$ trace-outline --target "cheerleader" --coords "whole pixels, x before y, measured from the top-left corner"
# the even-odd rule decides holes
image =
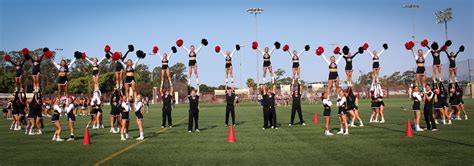
[[[301,90],[301,86],[298,82],[297,89],[297,90],[292,89],[292,104],[291,117],[289,126],[292,126],[294,123],[295,115],[297,111],[299,119],[300,121],[298,122],[302,125],[306,125],[303,120],[303,118],[301,106],[301,97],[302,93]]]
[[[51,112],[49,111],[53,108],[52,107],[51,105],[54,103],[52,103],[52,99],[48,97],[44,102],[43,105],[44,106],[43,109],[42,114],[48,117],[51,117]]]
[[[452,115],[456,115],[457,116],[456,120],[461,120],[459,115],[460,109],[460,100],[458,99],[460,95],[459,91],[456,88],[453,83],[450,83],[448,87],[449,87],[449,97],[450,95],[449,101],[451,106],[451,110],[452,110],[449,115],[450,118],[454,116]]]
[[[61,131],[61,125],[59,120],[60,116],[61,113],[64,112],[64,105],[63,101],[58,98],[56,99],[55,99],[53,108],[54,110],[54,112],[52,118],[52,122],[55,127],[55,131],[53,136],[52,141],[64,141],[61,137],[60,139]]]
[[[420,121],[421,117],[420,108],[421,102],[423,97],[422,96],[423,94],[419,92],[419,88],[418,86],[414,86],[412,87],[413,91],[411,99],[413,100],[413,104],[412,109],[414,112],[415,120],[415,130],[418,131],[425,131],[421,128],[420,127]]]
[[[24,71],[23,66],[24,68],[25,61],[27,60],[26,56],[22,61],[21,58],[18,58],[15,63],[10,60],[9,55],[6,55],[9,57],[4,58],[5,60],[15,67],[16,74],[15,77],[15,82],[16,88],[15,86],[15,91],[18,91],[23,89],[23,82],[22,82]]]
[[[446,118],[444,118],[448,115],[445,115],[443,102],[442,97],[441,89],[439,86],[439,84],[434,84],[434,99],[433,97],[434,105],[434,109],[436,117],[435,119],[435,123],[439,125],[438,118],[441,118],[441,122],[442,124],[446,124]]]
[[[274,44],[274,48],[271,49],[271,50],[267,47],[265,47],[263,51],[258,47],[258,43],[257,42],[253,42],[252,44],[252,48],[258,50],[263,56],[263,61],[264,59],[263,66],[263,82],[265,82],[267,70],[269,71],[272,81],[273,84],[275,81],[275,77],[274,79],[273,73],[271,61],[271,56],[273,52],[275,49],[279,49],[281,45],[279,42],[275,42]]]
[[[73,99],[71,98],[66,98],[65,105],[63,111],[65,111],[66,115],[67,115],[68,123],[68,127],[70,131],[70,138],[67,139],[67,141],[73,141],[74,139],[74,123],[76,119],[73,110],[75,108],[73,103],[72,102]]]
[[[29,129],[28,135],[34,135],[35,133],[33,132],[34,128],[38,129],[38,132],[41,133],[40,127],[39,124],[39,119],[42,118],[41,113],[42,106],[42,102],[40,94],[36,92],[34,92],[33,96],[30,102],[29,108],[28,121],[28,126],[26,130],[28,131]]]
[[[358,94],[354,94],[351,87],[348,87],[347,104],[348,104],[347,111],[351,117],[350,123],[351,121],[350,127],[356,127],[354,124],[356,117],[358,121],[359,119],[359,127],[363,127],[364,126],[362,120],[359,115],[358,110],[358,106],[357,108],[358,102]]]
[[[383,48],[384,48],[379,54],[375,49],[372,53],[370,50],[367,51],[370,55],[372,58],[373,63],[372,68],[373,80],[375,80],[378,84],[379,80],[379,75],[380,69],[379,58],[386,49],[388,49],[388,45],[387,44],[383,44]],[[368,45],[366,48],[368,49]]]
[[[96,58],[92,58],[92,60],[88,59],[90,58],[85,58],[92,66],[92,79],[94,83],[94,91],[99,91],[99,65],[102,61],[106,59],[106,57],[104,57],[99,60]]]
[[[324,109],[323,114],[325,121],[325,133],[323,133],[327,136],[331,136],[333,135],[330,130],[330,118],[332,102],[328,99],[330,97],[326,95],[326,92],[324,92],[321,94],[322,104],[323,102],[323,107]]]
[[[328,96],[330,96],[333,85],[334,83],[335,89],[336,91],[334,92],[338,93],[340,89],[339,84],[339,79],[337,71],[337,65],[341,60],[343,56],[339,53],[339,47],[337,47],[334,51],[335,54],[339,54],[340,55],[338,59],[336,60],[335,56],[331,56],[329,61],[327,59],[324,54],[320,54],[323,59],[327,64],[329,67],[328,88],[327,91]],[[322,48],[321,46],[320,48]]]
[[[119,90],[115,90],[111,96],[110,103],[111,108],[110,115],[110,133],[119,133],[119,129],[115,130],[115,123],[121,123],[118,121],[118,117],[120,113],[121,108],[120,97],[121,99]]]
[[[189,107],[188,126],[188,132],[191,133],[193,128],[193,121],[194,123],[196,132],[200,132],[198,125],[199,111],[199,102],[200,96],[199,89],[195,90],[191,90],[191,88],[192,87],[188,86],[188,95],[187,97],[189,101]]]
[[[108,45],[106,45],[104,49],[104,50],[106,53],[106,58],[107,58],[111,57],[111,54],[113,55],[112,56],[116,56],[118,57],[115,64],[115,79],[116,89],[122,89],[123,85],[122,83],[123,79],[123,67],[121,64],[126,58],[129,53],[134,51],[134,46],[132,45],[128,45],[128,50],[123,57],[120,52],[114,52],[113,54],[111,51],[111,47]]]
[[[201,49],[203,46],[207,46],[208,42],[205,38],[201,40],[201,44],[196,50],[194,45],[191,45],[189,49],[187,48],[183,45],[183,41],[180,39],[175,43],[179,46],[177,47],[182,47],[186,52],[188,54],[189,58],[188,69],[189,67],[188,74],[189,75],[188,82],[188,87],[191,83],[192,73],[194,73],[196,82],[199,89],[198,71],[197,58],[197,54]]]
[[[343,57],[345,60],[346,64],[345,64],[346,82],[348,86],[352,86],[352,78],[353,68],[352,61],[356,56],[357,54],[361,54],[363,53],[363,49],[364,48],[360,47],[358,52],[357,52],[353,55],[349,52],[349,48],[346,46],[344,46],[343,49]]]
[[[289,53],[291,52],[287,49],[289,48],[288,45],[285,45],[283,49],[286,50],[292,59],[292,71],[293,75],[292,80],[292,86],[295,82],[295,79],[300,85],[300,68],[299,57],[305,52],[303,51],[307,51],[311,48],[310,47],[309,45],[306,45],[304,49],[300,51],[300,53],[297,52],[297,50],[293,50],[293,53]]]
[[[459,94],[458,96],[460,111],[462,111],[464,115],[465,120],[468,120],[468,115],[464,108],[464,102],[462,98],[464,93],[464,91],[462,87],[460,86],[458,82],[456,82],[455,84],[456,92],[457,90]],[[461,114],[458,114],[458,118],[460,115]]]
[[[176,47],[174,45],[171,49],[173,50],[169,54],[165,53],[164,52],[162,56],[158,51],[158,47],[156,45],[153,49],[153,53],[157,54],[160,58],[162,63],[161,72],[161,82],[160,87],[164,86],[163,85],[163,82],[165,73],[166,73],[170,86],[172,86],[172,82],[170,73],[169,64],[169,60],[173,54],[175,54],[177,51]]]
[[[167,89],[163,90],[162,86],[160,89],[162,96],[161,96],[163,104],[162,113],[162,123],[161,128],[165,128],[166,126],[166,121],[168,122],[169,128],[172,128],[172,119],[171,115],[172,111],[173,97],[174,91],[172,86],[170,86],[170,91],[166,90]]]
[[[267,90],[264,85],[263,88],[263,100],[266,106],[267,110],[266,109],[267,115],[267,121],[269,121],[270,127],[274,129],[278,129],[275,104],[275,99],[276,93],[275,95],[276,90],[276,86],[274,84],[272,87],[272,90]]]
[[[40,87],[40,69],[41,63],[43,59],[44,55],[49,49],[47,48],[43,48],[44,54],[40,56],[36,55],[36,56],[32,58],[32,73],[33,87],[34,91],[38,92]]]
[[[411,49],[412,53],[417,65],[416,72],[416,77],[415,86],[419,86],[421,84],[419,84],[420,82],[423,86],[423,88],[426,84],[426,81],[425,66],[424,66],[426,58],[429,54],[432,51],[430,50],[423,54],[423,52],[420,48],[417,52],[418,56],[416,56],[413,50],[414,49]]]
[[[26,93],[17,91],[16,93],[15,91],[13,102],[13,112],[12,110],[13,118],[14,130],[19,131],[17,130],[21,130],[22,122],[22,117],[24,117],[25,113],[24,108],[25,110],[26,104]]]
[[[137,99],[135,100],[138,101],[134,103],[134,110],[135,112],[137,125],[140,133],[140,136],[135,140],[143,140],[144,138],[143,121],[143,112],[144,102],[143,104],[141,95],[137,95]]]
[[[225,122],[225,126],[229,126],[229,113],[232,119],[232,125],[235,126],[235,109],[234,102],[236,98],[236,96],[235,91],[233,85],[232,88],[226,90],[226,107]]]
[[[437,130],[436,124],[434,120],[432,111],[433,109],[433,102],[434,94],[431,90],[431,89],[430,85],[426,84],[425,87],[424,91],[423,100],[425,101],[424,108],[423,113],[424,111],[424,117],[426,125],[428,130],[434,131],[438,131]]]
[[[346,118],[347,110],[346,111],[347,103],[346,97],[348,93],[342,90],[339,93],[337,100],[338,112],[340,124],[340,131],[336,133],[338,134],[349,135],[347,122]]]
[[[457,57],[459,53],[464,51],[464,46],[461,46],[457,52],[456,53],[452,52],[451,51],[448,55],[448,51],[445,49],[444,51],[446,54],[449,60],[449,80],[450,84],[452,82],[452,78],[454,77],[454,81],[457,82],[457,72],[456,61],[456,57]]]
[[[433,71],[432,76],[433,82],[436,82],[437,80],[437,76],[439,76],[438,79],[440,82],[442,79],[442,66],[440,58],[440,52],[444,49],[439,49],[438,50],[439,46],[436,41],[431,44],[431,47],[428,46],[428,42],[427,40],[423,40],[422,42],[422,46],[424,46],[428,48],[433,58]]]
[[[125,89],[126,97],[131,99],[135,99],[136,95],[136,84],[134,74],[136,65],[137,65],[141,58],[137,58],[134,63],[131,59],[127,60],[126,64],[121,61],[119,61],[125,69],[126,74],[125,81]],[[132,93],[134,94],[130,94],[130,88],[132,89]],[[138,54],[138,51],[137,52]]]
[[[447,101],[448,99],[449,92],[444,85],[442,81],[441,80],[438,84],[438,85],[440,92],[440,96],[438,100],[441,100],[442,111],[445,117],[443,118],[447,120],[447,124],[452,124],[451,119],[450,121],[449,113],[448,108],[449,110],[449,105]]]
[[[224,56],[225,60],[225,72],[226,74],[225,79],[226,87],[227,89],[228,79],[228,78],[230,74],[231,83],[234,84],[233,73],[232,58],[235,52],[240,50],[240,45],[237,44],[235,48],[232,52],[228,51],[224,52],[220,51],[220,46],[216,46],[215,49],[216,53],[220,53]]]
[[[64,92],[66,97],[68,94],[68,80],[67,76],[70,71],[70,69],[75,62],[76,59],[74,59],[69,63],[66,62],[66,60],[62,59],[59,65],[56,62],[52,61],[55,67],[59,70],[58,77],[57,88],[58,86],[58,98],[60,98],[63,91]]]
[[[378,121],[378,118],[380,114],[381,105],[381,101],[383,94],[383,92],[379,84],[375,84],[373,81],[370,90],[371,96],[371,100],[372,114],[370,118],[369,123],[376,122],[382,122],[383,119],[383,123],[384,121],[383,117],[382,120],[380,121]]]
[[[84,97],[81,97],[81,98],[78,104],[80,110],[80,114],[81,116],[85,116],[86,114],[86,102]]]
[[[101,107],[102,101],[101,103],[100,93],[101,92],[97,91],[93,93],[93,97],[91,100],[91,106],[92,108],[90,112],[91,119],[87,125],[87,129],[92,123],[92,129],[96,129],[100,128],[99,117],[100,112],[102,112]]]
[[[121,105],[122,109],[121,116],[121,128],[120,132],[121,136],[121,140],[124,140],[129,139],[128,131],[129,125],[129,112],[132,111],[132,108],[129,102],[128,101],[128,97],[124,96],[122,96],[122,100]]]

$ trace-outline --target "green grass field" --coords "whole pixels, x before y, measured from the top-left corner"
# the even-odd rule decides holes
[[[119,134],[110,134],[108,127],[108,116],[104,117],[106,129],[91,130],[91,145],[82,145],[82,136],[89,117],[78,117],[76,125],[76,141],[70,142],[52,142],[51,138],[54,131],[49,118],[45,119],[47,133],[43,135],[28,136],[24,135],[24,131],[18,132],[8,130],[10,121],[2,120],[0,124],[0,165],[92,165],[96,164],[109,165],[267,165],[420,165],[474,165],[474,119],[458,121],[453,121],[454,125],[440,125],[438,132],[427,131],[416,133],[414,137],[410,138],[405,137],[406,120],[413,117],[413,113],[409,111],[403,111],[401,107],[411,108],[411,103],[406,99],[386,99],[386,123],[382,124],[367,123],[370,114],[368,101],[361,102],[361,114],[366,126],[362,128],[351,128],[348,136],[336,135],[328,137],[323,135],[324,121],[321,116],[322,112],[322,105],[303,105],[304,117],[308,125],[288,127],[290,116],[290,107],[277,107],[278,118],[281,128],[277,130],[273,129],[262,130],[262,109],[254,104],[248,103],[236,108],[236,119],[238,124],[235,129],[236,143],[227,143],[227,136],[229,128],[224,126],[224,120],[225,114],[224,105],[212,105],[204,104],[200,105],[200,133],[187,133],[187,105],[177,105],[173,112],[174,128],[161,129],[161,105],[152,106],[144,121],[146,139],[142,141],[131,140],[121,141]],[[137,137],[138,133],[134,115],[130,114],[132,118],[130,132],[131,136]],[[340,127],[333,107],[332,122],[333,134]],[[466,109],[470,114],[474,108],[474,100],[466,99]],[[63,128],[62,139],[69,135],[63,115],[62,120]],[[320,114],[319,124],[313,124],[313,112]],[[105,111],[108,115],[108,106]]]

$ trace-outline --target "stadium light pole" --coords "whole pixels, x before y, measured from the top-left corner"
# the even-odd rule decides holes
[[[413,32],[412,37],[413,41],[415,41],[415,19],[416,9],[419,8],[419,5],[415,4],[405,4],[407,5],[403,5],[403,8],[409,9],[413,9],[412,20],[412,28]]]
[[[258,22],[257,15],[262,13],[265,10],[262,8],[250,8],[245,11],[248,12],[248,13],[254,15],[255,19],[256,36],[256,40],[258,43]],[[256,72],[257,76],[255,81],[258,83],[259,82],[259,65],[258,50],[256,50]],[[257,83],[257,92],[259,88],[259,86]]]
[[[435,13],[435,14],[437,18],[436,24],[444,24],[445,28],[445,35],[447,41],[448,39],[448,33],[447,26],[447,22],[451,21],[453,19],[452,14],[452,8],[448,8],[444,9]]]

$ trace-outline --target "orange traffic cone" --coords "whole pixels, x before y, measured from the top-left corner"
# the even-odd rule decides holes
[[[232,124],[230,127],[230,129],[228,135],[228,141],[229,143],[236,142],[236,140],[234,134],[234,128]]]
[[[84,138],[83,141],[83,145],[89,145],[90,143],[90,139],[89,132],[88,128],[85,128]]]
[[[411,124],[411,120],[409,118],[407,123],[406,130],[406,137],[413,137],[413,133]]]
[[[314,115],[314,119],[313,117],[314,123],[314,124],[318,124],[318,115],[315,111]]]

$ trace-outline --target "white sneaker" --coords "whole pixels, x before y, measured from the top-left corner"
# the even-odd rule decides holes
[[[126,140],[127,139],[132,139],[132,137],[130,137],[128,133],[125,135]]]
[[[380,123],[385,123],[385,120],[383,119],[378,122]]]
[[[69,138],[65,141],[74,141],[74,138]]]
[[[104,128],[104,125],[100,125],[100,128]]]
[[[173,128],[172,127],[170,124],[169,128]]]
[[[165,126],[161,126],[161,128],[165,128]]]
[[[303,123],[301,124],[304,126],[307,124]]]
[[[191,133],[193,131],[189,130],[188,129],[188,133]]]
[[[435,124],[439,124],[438,120],[435,120]]]
[[[452,121],[450,120],[449,119],[447,124],[450,125],[452,124]]]
[[[468,116],[466,114],[465,116],[465,120],[468,120]]]
[[[56,137],[54,136],[53,135],[52,141],[56,141]]]
[[[350,127],[358,127],[356,125],[352,124],[351,123]]]
[[[459,117],[457,117],[456,120],[463,120]]]
[[[114,133],[116,131],[112,128],[110,128],[109,132],[112,133]]]
[[[64,139],[58,138],[56,140],[57,142],[61,142],[65,140]]]
[[[43,130],[39,129],[36,134],[40,135],[44,133],[41,131]]]
[[[291,124],[287,125],[290,127],[293,125]]]
[[[126,140],[122,135],[121,139],[122,141]]]
[[[341,130],[335,134],[340,134],[338,135],[343,134],[345,133],[343,132],[345,131]]]
[[[278,127],[276,127],[273,129],[278,129]]]
[[[416,128],[417,133],[418,132],[420,132],[424,131],[424,130],[420,128]]]
[[[363,123],[361,122],[362,123],[358,126],[360,127],[364,127]]]
[[[262,127],[262,130],[265,130],[265,127]]]
[[[28,135],[35,135],[35,133],[33,132],[29,132]]]
[[[272,130],[274,127],[275,126],[271,126]]]
[[[325,131],[325,133],[323,133],[327,136],[330,136],[335,135],[329,131]]]
[[[198,129],[194,130],[197,132],[200,132],[200,130]]]
[[[113,130],[112,133],[114,134],[119,133],[119,130]]]
[[[345,131],[343,135],[349,135],[349,132],[347,130],[346,133]]]
[[[434,131],[438,131],[438,129],[432,129],[431,131],[436,132]]]
[[[139,137],[135,140],[143,140],[145,138],[143,137]]]

